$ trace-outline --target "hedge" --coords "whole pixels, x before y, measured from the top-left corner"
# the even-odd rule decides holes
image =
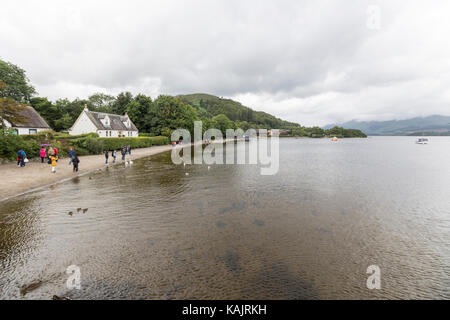
[[[11,130],[0,130],[0,158],[11,160],[15,160],[17,151],[23,149],[29,158],[39,157],[40,145],[45,142],[59,149],[61,156],[67,156],[70,146],[76,151],[78,155],[99,154],[105,150],[119,150],[122,146],[127,145],[133,148],[140,148],[149,147],[153,145],[165,145],[169,144],[169,139],[163,136],[130,138],[98,138],[98,134],[95,133],[75,136],[71,136],[67,134],[50,131],[41,132],[37,134],[20,136],[12,134]]]
[[[143,133],[139,132],[139,137],[155,137],[155,135],[151,133]]]
[[[133,148],[141,148],[150,147],[153,145],[160,145],[169,144],[168,137],[139,137],[135,138],[97,138],[103,145],[103,150],[119,150],[122,146],[127,145]]]
[[[129,138],[125,137],[119,138],[100,138],[84,137],[72,141],[75,146],[88,150],[91,154],[98,154],[105,150],[118,150],[126,145],[132,148],[141,148],[150,147],[153,145],[162,145],[169,144],[169,139],[166,137],[145,137]]]

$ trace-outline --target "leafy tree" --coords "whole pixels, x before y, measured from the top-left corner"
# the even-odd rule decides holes
[[[101,93],[95,93],[88,98],[87,104],[89,108],[100,112],[111,113],[112,111],[113,106],[115,102],[115,97],[113,96]]]
[[[78,98],[72,101],[71,101],[67,99],[60,99],[55,102],[59,111],[62,115],[67,113],[70,117],[72,122],[68,127],[66,124],[65,129],[71,128],[69,127],[74,123],[87,104],[89,107],[89,102],[88,100],[78,99]]]
[[[234,123],[225,115],[223,113],[212,118],[213,125],[214,125],[216,129],[218,129],[222,132],[225,137],[226,134],[226,130],[229,129],[234,129],[235,127]]]
[[[187,129],[193,134],[194,123],[198,118],[196,111],[192,106],[184,104],[180,99],[176,97],[166,96],[162,95],[155,100],[150,111],[151,134],[160,135],[163,128],[167,128],[173,130],[180,128]]]
[[[61,118],[62,114],[54,104],[46,98],[42,97],[34,97],[36,98],[32,98],[30,102],[32,107],[44,118],[51,128],[52,128],[56,131],[60,129],[55,127],[55,121]]]
[[[151,98],[142,94],[138,94],[130,103],[127,104],[126,111],[128,115],[133,122],[140,131],[145,132],[149,132],[150,130],[149,122],[150,118],[149,114],[152,107],[153,102]]]
[[[29,84],[29,80],[26,76],[25,71],[19,67],[11,63],[0,60],[0,80],[6,85],[0,91],[0,98],[7,98],[15,101],[21,103],[27,103],[30,99],[36,92],[33,86]]]
[[[116,98],[111,107],[111,109],[112,113],[113,113],[121,115],[125,114],[127,107],[127,106],[133,99],[133,95],[129,92],[121,92]]]

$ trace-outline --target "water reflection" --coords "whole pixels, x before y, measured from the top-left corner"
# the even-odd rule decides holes
[[[450,184],[450,164],[441,160],[450,157],[447,138],[430,145],[426,152],[404,138],[377,138],[366,140],[346,140],[336,145],[324,140],[306,140],[286,139],[281,141],[280,172],[275,176],[261,176],[258,167],[249,165],[177,166],[171,164],[169,153],[135,161],[132,166],[117,165],[35,193],[2,203],[0,209],[0,298],[50,299],[54,295],[88,299],[247,299],[390,298],[447,298],[450,285],[449,254],[450,200],[447,195]],[[383,275],[381,292],[366,289],[366,268],[373,264],[379,265]],[[66,268],[73,264],[81,268],[82,290],[66,289]],[[40,286],[22,297],[18,288],[36,281],[43,281]]]

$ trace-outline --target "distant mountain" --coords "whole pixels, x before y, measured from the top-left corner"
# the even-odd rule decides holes
[[[450,135],[450,116],[433,115],[426,117],[420,117],[404,120],[378,121],[351,121],[340,124],[331,124],[324,127],[324,129],[329,129],[335,126],[341,126],[347,129],[358,129],[364,132],[368,135],[425,135]]]
[[[231,121],[244,121],[255,126],[257,128],[261,127],[270,128],[299,127],[299,123],[294,123],[282,120],[265,112],[253,110],[234,100],[221,98],[213,95],[200,93],[196,94],[182,95],[178,96],[181,100],[197,109],[197,112],[200,118],[210,118],[224,113]]]

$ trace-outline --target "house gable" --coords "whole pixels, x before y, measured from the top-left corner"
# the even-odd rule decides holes
[[[127,115],[122,116],[114,114],[110,114],[98,112],[93,112],[85,108],[69,131],[73,135],[85,134],[92,132],[97,132],[102,137],[117,137],[121,136],[130,137],[138,137],[138,130]]]
[[[70,130],[69,131],[71,135],[77,135],[90,133],[95,132],[97,132],[97,127],[92,121],[89,116],[88,116],[86,111],[83,111],[77,119]]]

